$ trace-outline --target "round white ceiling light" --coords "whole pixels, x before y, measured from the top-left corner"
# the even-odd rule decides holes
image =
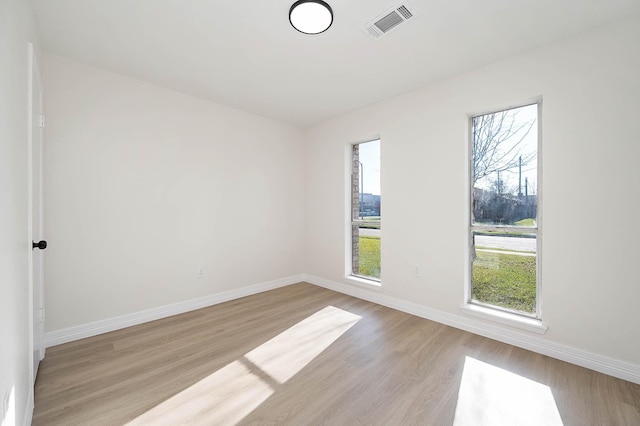
[[[333,21],[333,12],[330,6],[325,2],[321,0],[299,0],[292,5],[289,12],[289,19],[292,26],[300,32],[311,35],[321,33],[327,30],[331,25]]]

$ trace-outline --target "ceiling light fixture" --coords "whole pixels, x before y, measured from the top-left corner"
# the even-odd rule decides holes
[[[289,12],[289,19],[292,26],[301,33],[313,35],[321,33],[327,30],[331,25],[333,21],[333,13],[332,9],[325,1],[319,0],[299,0],[292,5]]]

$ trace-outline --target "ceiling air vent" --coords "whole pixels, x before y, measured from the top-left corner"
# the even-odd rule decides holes
[[[361,29],[375,40],[386,34],[405,22],[414,18],[414,8],[405,1],[391,9],[384,12],[368,23]]]

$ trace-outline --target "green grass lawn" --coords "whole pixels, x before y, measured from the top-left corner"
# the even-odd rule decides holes
[[[523,219],[514,223],[514,225],[519,226],[535,226],[536,224],[536,220],[532,218],[526,218],[528,219]]]
[[[536,256],[527,256],[488,252],[477,250],[472,270],[472,298],[477,301],[529,313],[535,313],[536,287]]]
[[[374,277],[380,279],[380,237],[364,236],[359,236],[359,251],[360,255],[359,260],[359,275]]]

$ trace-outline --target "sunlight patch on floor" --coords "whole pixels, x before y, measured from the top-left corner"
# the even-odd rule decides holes
[[[331,306],[327,307],[298,323],[267,342],[246,354],[245,357],[279,383],[284,383],[296,374],[356,323],[362,317]]]
[[[267,399],[284,383],[300,371],[355,324],[361,317],[332,306],[328,306],[293,326],[231,363],[163,402],[131,421],[128,425],[218,424],[230,425],[238,423]]]
[[[235,361],[205,378],[133,420],[129,425],[142,425],[197,424],[205,419],[213,424],[232,424],[236,423],[258,406],[273,393],[273,389],[257,375],[239,361]]]
[[[470,357],[466,357],[459,392],[454,422],[454,426],[465,426],[469,425],[478,426],[486,425],[497,426],[504,425],[559,426],[563,425],[555,400],[550,387]]]

